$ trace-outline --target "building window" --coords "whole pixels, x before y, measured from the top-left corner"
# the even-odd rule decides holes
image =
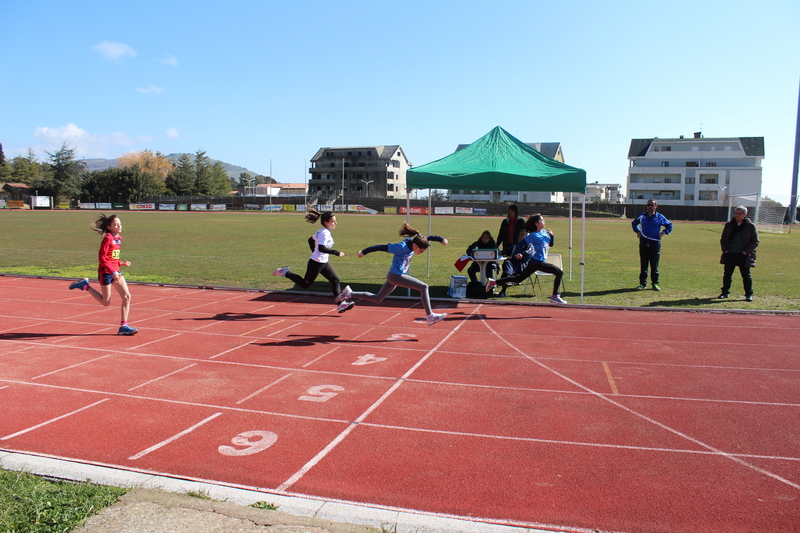
[[[702,201],[716,201],[717,199],[717,195],[718,191],[700,191],[699,194],[699,200]]]
[[[716,162],[706,162],[705,166],[708,167],[715,167],[717,166]]]
[[[684,199],[689,201],[693,201],[694,199],[694,194],[685,194]]]
[[[666,152],[671,151],[671,147],[669,146],[663,146],[661,149],[661,150]]]
[[[688,167],[697,167],[699,166],[697,161],[687,161],[685,166]]]
[[[367,151],[367,156],[372,156],[372,151],[370,150]]]
[[[653,149],[654,152],[658,152],[659,151],[659,147],[658,146],[654,146]]]
[[[695,178],[693,177],[688,177],[685,179],[685,183],[688,184],[695,184]]]
[[[389,180],[396,178],[394,172],[389,172],[387,178]]]
[[[661,163],[661,167],[669,167],[669,162],[667,161],[662,161]]]
[[[391,183],[387,185],[387,191],[394,191],[394,184],[391,184]]]
[[[703,184],[716,184],[718,183],[718,179],[717,175],[701,175],[700,178],[700,183]]]

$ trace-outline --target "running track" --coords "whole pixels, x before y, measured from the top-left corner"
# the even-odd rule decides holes
[[[670,312],[445,302],[448,319],[430,327],[420,321],[419,300],[388,300],[381,307],[365,303],[340,316],[326,299],[309,295],[133,285],[132,325],[141,329],[135,337],[116,337],[119,299],[105,309],[84,293],[67,290],[65,280],[0,277],[0,449],[289,495],[311,496],[383,508],[412,510],[475,521],[561,531],[672,532],[800,531],[800,320],[795,316]]]

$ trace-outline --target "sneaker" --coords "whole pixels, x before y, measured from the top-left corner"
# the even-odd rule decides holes
[[[89,281],[88,278],[87,278],[82,279],[82,280],[74,282],[68,286],[70,290],[77,289],[83,290],[89,285]]]
[[[753,300],[753,295],[746,295],[745,300],[747,302],[752,302]]]
[[[551,303],[560,304],[566,304],[568,303],[559,296],[561,295],[554,295],[549,298],[549,302]]]
[[[138,329],[133,328],[127,325],[123,326],[121,326],[118,331],[117,335],[121,335],[128,336],[134,335],[138,333]]]
[[[338,313],[343,313],[354,307],[355,303],[351,301],[342,300],[338,305]]]
[[[654,291],[659,291],[661,290],[658,284],[653,284],[652,288],[653,288]]]
[[[446,313],[431,313],[427,318],[427,323],[429,326],[434,324],[440,321],[446,317]]]
[[[273,271],[272,275],[275,276],[280,276],[285,277],[286,273],[288,273],[290,269],[289,268],[288,266],[284,266],[277,269]]]
[[[636,287],[636,290],[640,290],[638,291],[644,290],[646,286],[644,284],[640,284],[640,285]]]
[[[492,292],[494,288],[497,284],[495,279],[492,278],[488,278],[486,285],[486,289],[485,287],[486,292]]]
[[[500,297],[501,298],[506,296],[506,287],[502,287],[500,292],[498,293],[498,297]]]
[[[347,300],[351,298],[352,296],[352,291],[349,285],[348,284],[340,293],[337,297],[334,303],[338,303],[343,300]]]
[[[730,294],[728,293],[722,293],[717,297],[720,299],[728,299],[730,296]]]

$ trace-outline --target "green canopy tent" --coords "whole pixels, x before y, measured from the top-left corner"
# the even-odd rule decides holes
[[[582,194],[581,293],[583,301],[583,271],[585,251],[585,204],[586,174],[585,170],[573,167],[546,156],[517,139],[502,128],[498,126],[465,148],[438,160],[407,170],[407,200],[411,189],[437,189],[551,191],[578,193]],[[570,266],[571,262],[572,223],[570,194]]]

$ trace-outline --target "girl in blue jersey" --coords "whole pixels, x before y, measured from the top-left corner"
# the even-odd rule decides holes
[[[567,304],[560,296],[559,290],[563,276],[563,270],[555,265],[546,262],[549,247],[554,245],[554,236],[553,231],[545,228],[545,221],[541,214],[535,214],[530,217],[526,223],[526,229],[530,232],[524,241],[533,245],[535,250],[525,269],[519,274],[505,277],[495,280],[490,278],[487,282],[486,291],[490,292],[497,284],[505,288],[510,283],[520,283],[537,271],[549,273],[555,275],[553,294],[549,299],[550,303]]]
[[[358,257],[377,251],[383,251],[393,254],[392,265],[386,277],[386,281],[377,295],[369,292],[355,292],[347,285],[339,296],[339,300],[346,301],[351,298],[367,300],[376,303],[380,303],[398,286],[419,291],[422,303],[427,315],[427,324],[431,325],[443,319],[447,315],[443,313],[433,313],[430,302],[428,285],[421,281],[408,275],[409,264],[413,256],[424,253],[429,247],[429,241],[435,241],[447,245],[447,239],[437,236],[424,237],[415,229],[404,223],[399,232],[400,236],[408,237],[399,243],[371,246],[360,251]]]
[[[335,215],[330,210],[322,213],[309,208],[305,217],[307,222],[313,224],[320,220],[323,227],[319,230],[307,241],[313,253],[308,261],[305,276],[301,277],[291,272],[288,266],[281,267],[273,271],[273,275],[286,277],[302,288],[308,288],[320,274],[330,281],[335,301],[338,305],[338,312],[342,313],[353,307],[354,303],[339,299],[340,290],[340,279],[328,262],[329,255],[335,255],[342,258],[346,254],[332,248],[334,241],[330,232],[337,227],[337,221]]]

